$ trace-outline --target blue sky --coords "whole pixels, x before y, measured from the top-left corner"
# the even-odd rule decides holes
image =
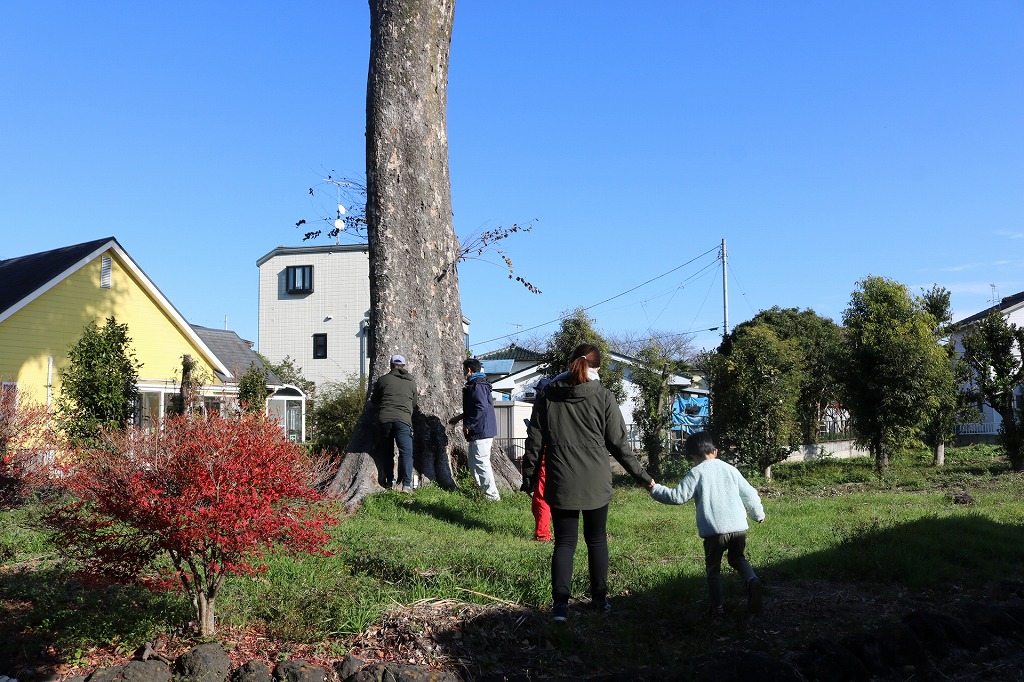
[[[612,299],[587,311],[607,332],[670,333],[722,325],[721,274],[714,261],[721,239],[728,240],[730,325],[772,306],[809,308],[838,321],[858,280],[870,274],[891,277],[918,291],[935,283],[950,288],[956,317],[965,317],[1024,287],[1024,3],[1019,0],[870,2],[631,2],[587,2],[462,0],[456,11],[449,85],[449,138],[455,227],[460,236],[535,219],[534,230],[503,245],[520,273],[544,292],[537,296],[508,280],[498,264],[473,260],[460,267],[464,313],[471,319],[472,350],[480,353],[509,343],[509,334],[549,333],[561,311]],[[363,176],[368,15],[365,2],[80,3],[16,0],[0,9],[0,235],[0,259],[114,235],[189,321],[257,338],[257,259],[278,245],[301,245],[298,218],[314,219],[334,202],[321,178]],[[696,335],[697,347],[714,347],[719,331]]]

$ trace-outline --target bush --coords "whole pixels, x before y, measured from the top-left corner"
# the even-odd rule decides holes
[[[214,606],[218,590],[227,574],[251,574],[264,569],[255,562],[276,549],[320,553],[329,537],[323,529],[334,520],[326,510],[309,505],[321,498],[309,483],[316,474],[301,449],[285,439],[278,426],[260,415],[243,414],[233,417],[174,417],[152,432],[134,427],[123,432],[104,432],[97,446],[79,452],[59,480],[74,499],[49,511],[46,522],[57,531],[57,544],[86,577],[167,588],[179,581],[194,606],[203,635],[214,632]],[[152,574],[168,560],[175,570]]]
[[[314,451],[334,450],[342,453],[346,450],[365,405],[367,397],[367,379],[353,375],[341,382],[331,382],[319,389],[313,411],[314,443]]]

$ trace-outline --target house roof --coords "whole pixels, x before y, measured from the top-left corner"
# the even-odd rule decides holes
[[[237,382],[244,373],[253,365],[264,369],[267,374],[267,384],[273,386],[284,386],[283,381],[263,361],[252,349],[250,345],[233,331],[209,328],[197,325],[190,326],[222,363],[233,372],[233,381]],[[225,383],[232,377],[228,377],[218,372],[218,378]]]
[[[331,244],[311,245],[296,247],[279,246],[269,252],[257,260],[256,265],[260,266],[272,258],[278,256],[329,253],[361,252],[368,253],[369,249],[368,244],[360,243],[356,244]]]
[[[42,290],[46,284],[74,270],[85,261],[91,260],[97,250],[104,250],[109,242],[117,243],[115,238],[109,237],[79,244],[28,255],[0,260],[0,281],[3,285],[0,289],[0,321],[6,317],[6,312],[36,292]]]
[[[0,261],[0,323],[5,320],[35,300],[106,251],[113,251],[124,265],[130,270],[141,286],[167,315],[184,336],[188,338],[220,375],[231,376],[231,372],[196,333],[177,310],[127,253],[113,236],[79,244]]]
[[[481,360],[482,370],[485,374],[507,374],[511,371],[515,361],[512,359],[496,359],[492,360]]]
[[[529,360],[538,361],[543,359],[543,354],[516,346],[514,343],[504,348],[477,356],[478,360],[506,360],[510,359],[516,361]]]
[[[1004,311],[1015,309],[1024,304],[1024,292],[1020,292],[1009,296],[1002,298],[998,305],[994,305],[987,308],[982,311],[957,322],[956,325],[970,324],[982,320],[995,310]]]

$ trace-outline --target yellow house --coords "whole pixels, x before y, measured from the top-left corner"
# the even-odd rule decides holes
[[[183,355],[190,355],[207,381],[201,390],[207,410],[221,410],[236,402],[239,379],[252,363],[263,367],[261,359],[234,332],[191,326],[113,237],[19,257],[0,260],[0,377],[4,396],[24,396],[53,408],[60,391],[60,370],[68,365],[68,349],[81,338],[84,328],[91,322],[101,325],[111,316],[128,327],[132,349],[140,364],[138,386],[141,396],[136,422],[143,423],[164,414],[179,385]],[[297,388],[284,385],[268,368],[268,410],[277,417],[292,439],[304,440],[304,396]]]

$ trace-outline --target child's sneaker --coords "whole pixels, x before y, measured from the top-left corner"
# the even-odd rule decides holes
[[[612,605],[606,596],[601,598],[593,599],[591,603],[591,608],[599,613],[606,614],[610,614],[612,611]]]
[[[555,603],[552,608],[552,613],[553,621],[557,623],[562,623],[566,621],[568,617],[568,604],[563,604]]]
[[[709,618],[712,620],[718,620],[722,619],[725,615],[724,605],[718,605],[716,606],[710,606],[708,612]]]
[[[749,580],[747,585],[748,599],[748,612],[752,614],[757,614],[761,612],[763,595],[763,583],[756,577]]]

